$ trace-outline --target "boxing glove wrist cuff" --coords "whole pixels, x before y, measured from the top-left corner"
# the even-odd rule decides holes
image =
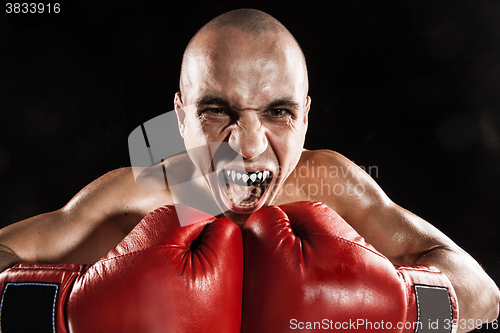
[[[56,264],[20,263],[6,270],[0,274],[1,299],[0,304],[0,328],[2,332],[59,332],[64,333],[68,332],[65,315],[65,305],[74,281],[81,273],[85,266],[80,264]]]
[[[454,289],[446,275],[442,273],[433,266],[425,265],[417,265],[413,266],[395,266],[400,277],[404,281],[406,286],[407,312],[404,333],[414,332],[453,333],[457,331],[457,327],[459,311],[457,298]]]

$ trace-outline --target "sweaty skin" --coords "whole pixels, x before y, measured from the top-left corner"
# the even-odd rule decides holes
[[[226,211],[225,215],[241,226],[252,212],[265,205],[276,205],[303,200],[321,201],[336,211],[370,243],[391,260],[392,264],[409,265],[420,263],[433,265],[446,274],[454,286],[459,300],[460,319],[490,321],[497,317],[500,297],[497,287],[476,261],[432,225],[392,202],[369,175],[345,157],[329,150],[313,151],[303,149],[311,100],[308,94],[307,73],[302,53],[297,43],[288,32],[266,31],[256,34],[243,31],[235,27],[225,27],[217,29],[202,29],[189,44],[183,64],[180,90],[174,98],[180,129],[187,149],[213,142],[231,142],[243,159],[243,165],[231,167],[244,171],[267,170],[273,174],[269,188],[255,205],[243,208],[231,203],[224,195],[224,187],[219,184],[220,178],[201,177],[194,186]],[[90,184],[81,191],[62,209],[18,222],[0,230],[0,266],[2,270],[17,262],[82,263],[93,264],[117,245],[144,216],[161,206],[174,203],[170,190],[151,190],[137,186],[130,167],[110,172]],[[206,170],[210,163],[210,156],[195,153],[166,160],[162,166],[168,169],[182,165],[181,171],[188,174]],[[161,166],[151,168],[150,173],[157,172]]]

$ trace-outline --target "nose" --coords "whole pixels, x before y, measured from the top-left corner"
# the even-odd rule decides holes
[[[260,120],[258,115],[253,112],[242,112],[245,114],[240,117],[231,130],[231,133],[229,137],[229,143],[233,143],[237,145],[240,150],[239,152],[242,157],[250,160],[260,155],[267,149],[268,145],[265,129]]]

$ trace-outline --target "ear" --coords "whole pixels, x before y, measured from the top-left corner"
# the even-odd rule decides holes
[[[182,99],[181,93],[177,92],[175,95],[174,99],[174,103],[175,111],[177,116],[179,128],[179,132],[184,139],[185,118],[185,112],[183,109],[184,105]]]
[[[305,129],[307,132],[308,122],[308,114],[310,109],[311,103],[311,98],[310,96],[306,96],[306,100],[304,110],[304,119]]]

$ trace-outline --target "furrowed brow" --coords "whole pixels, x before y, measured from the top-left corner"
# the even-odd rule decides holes
[[[196,107],[201,107],[207,105],[219,105],[227,109],[231,108],[229,101],[224,98],[216,96],[212,96],[208,95],[209,96],[204,96],[200,98],[196,101]],[[298,103],[292,99],[288,98],[282,98],[274,101],[267,105],[266,109],[271,109],[281,107],[285,107],[295,109],[299,108],[299,103]]]
[[[196,102],[196,107],[198,107],[206,105],[219,105],[225,107],[229,107],[229,102],[225,99],[220,97],[214,96],[206,96],[199,98]]]

